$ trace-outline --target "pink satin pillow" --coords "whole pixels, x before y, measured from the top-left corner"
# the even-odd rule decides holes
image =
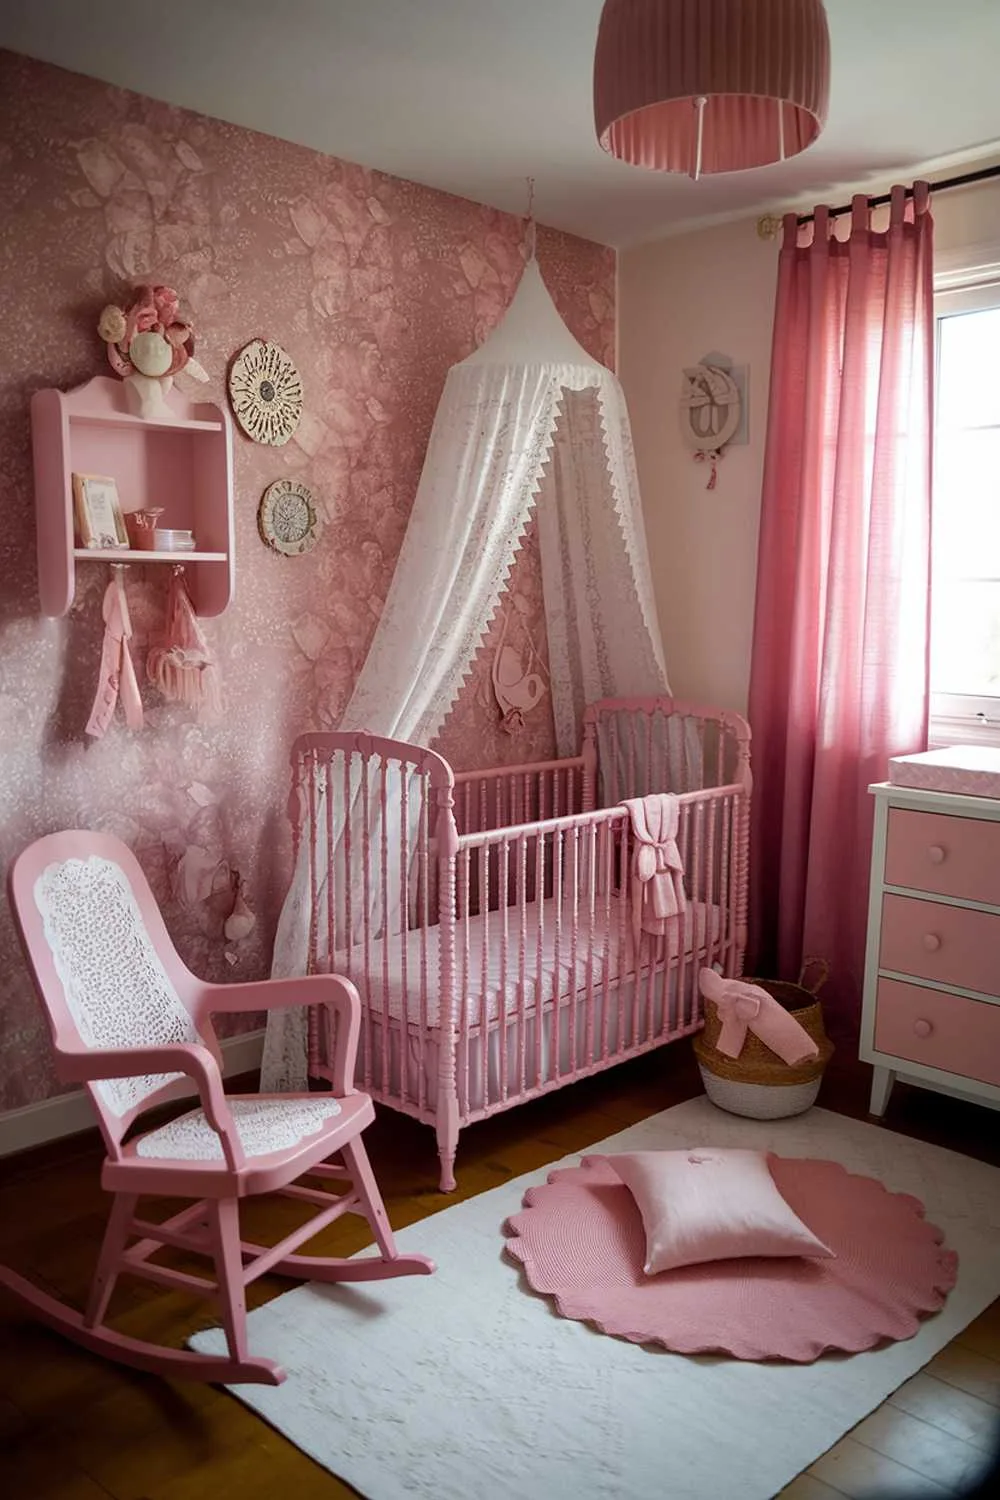
[[[641,1214],[646,1236],[646,1274],[651,1275],[697,1263],[751,1256],[831,1258],[833,1254],[792,1211],[772,1180],[765,1153],[745,1149],[695,1148],[677,1151],[639,1151],[606,1158],[633,1195]]]

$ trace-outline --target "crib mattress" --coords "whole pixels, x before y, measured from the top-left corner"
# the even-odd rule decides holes
[[[596,989],[635,971],[631,931],[623,931],[619,901],[606,910],[579,914],[574,946],[572,923],[564,911],[560,932],[556,931],[557,903],[553,898],[525,905],[523,922],[517,907],[471,917],[456,925],[455,974],[460,1020],[473,1027],[519,1013],[522,991],[525,1014],[533,1013],[541,999],[542,1007],[592,986]],[[440,927],[434,926],[371,942],[367,967],[361,946],[336,952],[334,970],[352,979],[372,1011],[432,1029],[441,1026],[438,988]],[[661,966],[683,952],[687,955],[719,947],[723,934],[720,907],[691,902],[663,939],[643,936],[640,967]],[[427,973],[426,1010],[421,1010],[421,972]]]

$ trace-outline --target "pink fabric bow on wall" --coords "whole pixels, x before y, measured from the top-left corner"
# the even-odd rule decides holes
[[[102,613],[105,624],[98,689],[86,729],[87,734],[96,738],[102,737],[110,726],[120,693],[127,726],[134,730],[143,727],[143,713],[140,693],[128,644],[132,631],[121,568],[116,566],[102,602]]]
[[[653,794],[641,798],[627,799],[622,804],[629,812],[635,843],[632,862],[632,911],[633,935],[637,946],[643,931],[656,936],[664,935],[671,919],[679,915],[686,907],[682,862],[676,841],[679,823],[679,805],[676,797],[670,794]]]
[[[800,1023],[783,1008],[777,1000],[760,987],[740,980],[725,978],[708,967],[700,969],[699,980],[701,994],[715,1004],[722,1024],[717,1046],[718,1051],[731,1058],[739,1058],[749,1030],[790,1067],[818,1057],[819,1048]]]

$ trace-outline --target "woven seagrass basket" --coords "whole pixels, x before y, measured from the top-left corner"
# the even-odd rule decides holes
[[[820,1049],[816,1059],[794,1066],[787,1065],[749,1030],[739,1058],[730,1058],[716,1049],[722,1027],[715,1004],[705,999],[705,1029],[693,1037],[693,1047],[709,1100],[729,1112],[757,1119],[781,1118],[803,1112],[815,1102],[825,1067],[834,1049],[825,1032],[821,1004],[816,994],[827,977],[828,967],[823,960],[806,959],[798,983],[752,978],[745,981],[759,986],[779,1002],[801,1024]],[[819,967],[819,976],[808,989],[803,982],[811,969]]]

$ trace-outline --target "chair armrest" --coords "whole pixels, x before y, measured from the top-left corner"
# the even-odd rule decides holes
[[[59,1072],[66,1081],[93,1083],[117,1078],[176,1072],[184,1073],[194,1081],[206,1119],[219,1136],[227,1166],[235,1172],[245,1166],[245,1158],[226,1098],[221,1075],[216,1059],[207,1047],[194,1043],[172,1043],[157,1046],[114,1049],[59,1049]]]
[[[327,1029],[327,1051],[333,1077],[333,1092],[342,1097],[354,1092],[353,1082],[360,1032],[361,1005],[358,991],[352,982],[338,975],[319,974],[225,985],[206,984],[201,987],[197,1003],[199,1014],[237,1013],[274,1010],[294,1006],[318,1005],[323,1006]]]

